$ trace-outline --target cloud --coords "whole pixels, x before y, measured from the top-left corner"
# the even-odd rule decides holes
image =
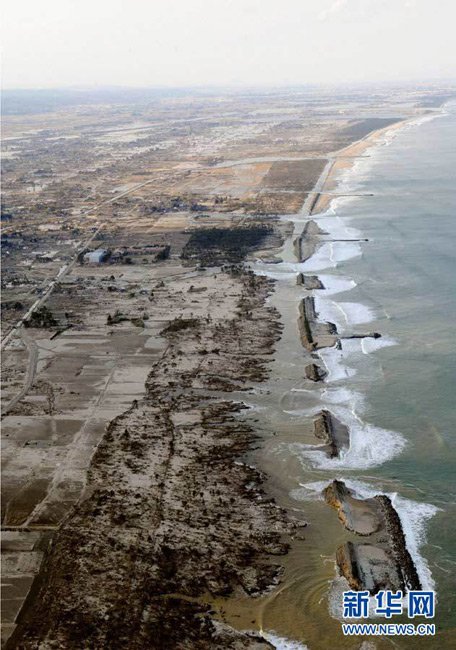
[[[319,13],[318,20],[322,21],[326,21],[329,17],[337,13],[346,7],[348,3],[348,0],[334,0],[332,4],[326,9]]]

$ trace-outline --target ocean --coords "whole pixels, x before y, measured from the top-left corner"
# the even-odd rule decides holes
[[[358,285],[348,295],[371,310],[372,321],[368,326],[379,331],[394,344],[375,352],[377,371],[372,380],[358,388],[365,394],[366,406],[363,417],[381,428],[401,434],[405,443],[403,450],[376,469],[375,475],[386,484],[393,483],[399,497],[412,500],[416,523],[410,535],[428,567],[428,574],[421,578],[426,586],[435,586],[438,594],[438,626],[454,628],[453,644],[456,642],[456,592],[454,574],[456,567],[456,344],[455,339],[456,303],[456,102],[447,105],[443,116],[403,129],[391,140],[372,150],[370,158],[359,161],[345,181],[351,191],[373,193],[373,197],[341,201],[335,210],[340,219],[359,230],[370,242],[361,245],[361,255],[338,267]],[[417,513],[428,517],[434,512],[428,522],[419,521]],[[346,294],[336,296],[342,301]]]
[[[340,631],[341,582],[334,563],[335,549],[348,537],[333,511],[321,499],[321,489],[335,478],[341,478],[361,496],[388,493],[401,519],[408,546],[424,588],[437,590],[436,638],[394,638],[395,648],[451,648],[456,644],[456,590],[454,577],[456,566],[456,352],[455,333],[456,311],[456,102],[447,104],[439,116],[422,118],[385,134],[340,176],[336,193],[347,195],[333,200],[327,212],[312,216],[326,233],[323,244],[309,260],[298,264],[288,241],[283,250],[283,263],[270,267],[257,262],[256,270],[278,280],[271,302],[280,311],[285,326],[268,385],[248,400],[265,433],[266,442],[258,459],[270,476],[270,486],[286,508],[304,514],[309,522],[304,541],[297,543],[288,557],[283,588],[259,602],[256,614],[261,629],[317,650],[361,647],[361,639],[343,637]],[[325,383],[312,385],[304,377],[304,355],[297,331],[297,308],[304,291],[295,283],[298,270],[319,275],[326,289],[316,292],[316,309],[321,319],[335,323],[340,334],[379,332],[382,338],[344,339],[341,348],[319,351],[328,373]],[[312,414],[326,407],[351,428],[350,449],[341,458],[330,459],[316,448],[310,425]],[[293,216],[298,234],[307,220],[305,215]],[[375,639],[375,649],[391,647],[391,640]]]

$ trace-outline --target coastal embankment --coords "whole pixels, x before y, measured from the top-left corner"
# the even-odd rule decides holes
[[[345,528],[369,540],[360,542],[347,542],[336,550],[336,559],[340,572],[347,580],[352,589],[360,590],[368,589],[373,595],[382,589],[405,592],[410,589],[417,590],[421,589],[421,583],[416,568],[408,550],[400,518],[392,504],[390,498],[383,494],[364,499],[356,498],[353,492],[341,481],[335,480],[323,490],[325,501],[338,512],[338,517]]]
[[[344,311],[344,331],[340,333],[337,322],[321,319],[320,311],[324,312],[322,300],[327,282],[312,274],[312,258],[324,244],[329,243],[329,266],[339,264],[334,257],[334,242],[356,242],[357,247],[365,240],[356,232],[341,233],[339,225],[335,231],[331,228],[332,214],[331,203],[339,193],[341,175],[347,174],[360,156],[368,155],[368,150],[379,143],[384,136],[390,137],[411,120],[405,120],[374,132],[357,142],[335,153],[322,173],[314,192],[303,207],[303,217],[308,216],[301,233],[294,238],[294,250],[298,263],[308,262],[304,271],[298,271],[297,283],[306,293],[299,303],[298,327],[302,344],[313,357],[319,357],[325,368],[321,373],[316,364],[312,364],[306,374],[311,381],[321,381],[331,387],[332,382],[331,371],[327,364],[328,359],[318,353],[323,349],[342,350],[346,342],[367,339],[381,339],[381,333],[350,331],[350,323],[356,324],[356,320],[349,320]],[[334,480],[323,491],[326,502],[336,509],[343,525],[358,536],[367,537],[369,541],[349,541],[338,547],[335,553],[338,570],[352,589],[362,590],[366,589],[373,593],[385,588],[396,590],[421,589],[421,584],[416,567],[408,549],[400,517],[388,496],[380,493],[369,499],[356,498],[342,481]],[[339,459],[343,468],[344,456],[357,445],[352,438],[350,423],[338,417],[326,407],[314,416],[314,434],[322,443],[318,449],[330,459]],[[325,263],[323,259],[320,264],[323,270]],[[338,405],[343,407],[343,400]]]

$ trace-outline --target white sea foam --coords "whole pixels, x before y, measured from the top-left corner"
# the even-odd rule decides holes
[[[339,308],[344,312],[344,317],[348,325],[352,325],[363,324],[371,322],[375,319],[375,315],[371,307],[368,306],[361,303],[353,302],[338,302]]]
[[[335,295],[343,292],[348,291],[356,287],[356,282],[353,280],[342,276],[329,274],[320,274],[319,277],[325,289],[322,292],[325,297]]]
[[[328,382],[334,382],[349,378],[356,374],[356,370],[346,365],[347,360],[347,356],[344,349],[334,348],[324,348],[319,351],[319,355],[325,366],[328,374],[324,381]]]
[[[324,242],[309,259],[299,265],[299,270],[303,272],[314,272],[331,268],[333,268],[337,265],[331,260],[332,242]]]
[[[320,321],[328,321],[334,323],[338,326],[338,331],[342,331],[351,326],[371,322],[376,318],[372,309],[366,305],[360,303],[350,302],[340,302],[326,298],[320,294],[315,294],[315,307]]]
[[[274,646],[278,650],[308,650],[308,647],[299,642],[293,641],[288,639],[284,637],[279,636],[275,631],[267,632],[262,631],[262,636]]]
[[[432,504],[420,503],[406,499],[396,494],[390,496],[392,503],[400,517],[408,549],[416,567],[423,589],[424,590],[435,590],[435,583],[433,579],[432,574],[426,559],[422,557],[419,551],[421,546],[425,543],[426,521],[431,518],[440,510]]]
[[[319,355],[325,365],[327,372],[326,383],[337,382],[354,376],[357,372],[356,368],[347,364],[351,363],[354,364],[365,355],[373,353],[383,348],[396,345],[397,343],[392,337],[380,337],[382,338],[345,339],[341,341],[341,347],[324,348],[319,351]]]
[[[308,459],[315,468],[332,470],[337,469],[365,469],[383,464],[400,453],[405,445],[405,440],[399,433],[383,429],[367,423],[359,423],[350,426],[350,446],[348,450],[342,451],[338,458],[329,458],[324,451],[303,445],[301,451],[303,459]]]
[[[338,205],[348,199],[345,197],[338,197],[333,199],[330,209],[321,215],[319,215],[318,222],[319,227],[334,239],[356,239],[361,237],[361,232],[356,228],[350,225],[348,218],[343,218],[337,214],[337,209]],[[344,244],[348,242],[340,242]]]
[[[339,457],[329,458],[324,450],[315,445],[309,445],[301,443],[294,443],[290,446],[295,452],[304,464],[310,463],[314,468],[331,470],[344,469],[363,469],[379,465],[399,454],[405,446],[406,442],[404,438],[400,433],[380,428],[364,421],[361,416],[364,409],[364,399],[360,393],[345,388],[341,389],[334,389],[328,388],[323,391],[319,398],[322,402],[310,409],[292,411],[293,415],[315,415],[322,407],[329,406],[332,414],[341,422],[349,428],[350,436],[350,443],[348,449],[340,453]]]
[[[343,617],[343,592],[352,590],[345,577],[338,575],[338,570],[335,564],[335,569],[336,577],[331,581],[328,596],[328,608],[330,615],[334,618],[343,622],[347,622],[347,619]],[[380,615],[375,615],[376,601],[375,596],[370,596],[369,601],[369,618],[376,618]],[[366,647],[369,648],[374,648],[376,647],[371,645]],[[360,648],[366,648],[363,644]],[[404,597],[404,605],[406,600]]]
[[[359,242],[326,241],[315,253],[312,257],[305,261],[300,265],[302,272],[314,271],[318,271],[337,267],[340,263],[360,256],[362,252]]]
[[[344,407],[349,407],[352,413],[362,413],[364,410],[365,399],[363,394],[352,390],[347,387],[335,387],[327,386],[322,390],[321,397],[322,401],[326,404],[328,403],[335,406],[340,405]],[[356,420],[361,421],[358,415]]]
[[[390,337],[385,336],[378,339],[368,338],[360,339],[360,347],[363,354],[369,354],[383,348],[392,346],[397,345],[397,341]]]
[[[290,270],[281,263],[274,265],[270,265],[267,267],[263,265],[256,264],[254,268],[256,274],[271,278],[279,281],[283,280],[289,282],[296,279],[296,273],[294,270]]]
[[[377,488],[362,481],[338,477],[360,498],[369,498],[379,494],[386,494],[391,500],[393,506],[397,512],[401,521],[407,548],[415,564],[423,590],[435,590],[435,586],[430,569],[426,560],[420,553],[420,549],[426,542],[426,532],[427,522],[440,510],[436,506],[426,503],[422,503],[407,499],[395,493],[389,493]],[[300,489],[292,491],[292,497],[299,500],[307,500],[322,499],[322,491],[328,484],[325,480],[301,485]]]
[[[304,415],[309,416],[313,415],[324,406],[330,404],[334,406],[340,406],[353,412],[361,413],[364,409],[364,397],[361,393],[354,391],[347,387],[337,387],[325,386],[319,391],[312,390],[304,388],[293,388],[292,392],[306,393],[309,399],[315,402],[314,406],[308,407],[304,409],[290,410],[285,412],[298,416]],[[361,422],[358,414],[357,419]]]
[[[398,344],[396,340],[388,336],[384,336],[375,339],[370,337],[359,339],[344,339],[342,342],[342,350],[346,358],[347,357],[357,354],[362,354],[367,355],[387,347],[393,346]]]

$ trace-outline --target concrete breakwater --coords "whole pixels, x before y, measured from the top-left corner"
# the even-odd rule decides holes
[[[417,570],[408,549],[400,518],[388,496],[381,494],[365,499],[357,498],[343,482],[335,480],[323,491],[327,503],[337,510],[339,518],[344,527],[354,535],[354,539],[341,544],[336,550],[336,563],[341,576],[345,577],[351,589],[366,590],[373,594],[382,589],[401,590],[405,592],[409,589],[421,589],[421,584]],[[380,338],[381,334],[377,332],[339,334],[335,323],[319,320],[313,291],[325,289],[318,276],[298,273],[297,284],[305,288],[308,293],[299,303],[298,328],[302,345],[317,358],[319,349],[331,347],[341,347],[343,339]],[[329,459],[337,459],[350,449],[350,429],[327,409],[323,409],[314,417],[314,436],[323,442],[323,449]],[[306,377],[311,381],[318,382],[324,378],[325,372],[315,362],[306,366]],[[303,236],[309,230],[304,227]],[[299,243],[302,251],[302,236]]]
[[[351,588],[358,590],[368,590],[373,594],[382,589],[398,590],[421,589],[421,585],[416,568],[407,548],[405,537],[400,519],[388,496],[382,494],[366,499],[357,498],[344,482],[335,480],[323,491],[326,502],[338,512],[339,519],[347,530],[368,539],[362,542],[350,541],[340,546],[336,552],[336,559],[340,572],[347,580]]]
[[[369,498],[359,498],[341,481],[333,480],[324,491],[324,498],[338,513],[339,518],[344,527],[353,534],[353,538],[337,547],[335,554],[338,571],[347,581],[350,588],[357,590],[368,590],[372,595],[383,589],[400,590],[421,589],[421,583],[417,570],[408,548],[400,517],[388,496],[382,493]],[[296,284],[306,290],[306,295],[299,302],[298,330],[302,345],[314,358],[318,358],[318,350],[332,347],[341,349],[343,340],[369,338],[378,339],[382,334],[374,331],[364,333],[350,332],[341,334],[334,323],[320,319],[315,300],[315,291],[325,291],[325,286],[317,275],[299,272],[296,277]],[[330,459],[338,459],[350,449],[350,429],[324,407],[314,418],[314,436],[323,442],[323,450]],[[314,220],[308,220],[301,234],[294,240],[294,251],[299,262],[307,260],[319,247],[322,231]],[[313,362],[305,367],[306,378],[314,382],[322,381],[327,373]]]
[[[306,377],[310,380],[314,382],[318,382],[323,381],[327,373],[323,368],[314,363],[310,363],[305,367],[305,371]]]
[[[316,437],[322,440],[325,444],[325,451],[330,458],[339,457],[341,452],[349,448],[350,442],[349,429],[336,418],[327,410],[322,410],[314,420],[314,433]]]
[[[303,262],[310,258],[313,255],[320,243],[320,236],[328,233],[324,232],[314,220],[308,220],[306,223],[301,234],[297,236],[293,243],[295,254],[299,262]]]
[[[301,286],[307,290],[321,290],[325,289],[324,285],[320,279],[317,275],[307,275],[303,273],[298,273],[297,278],[297,285]]]
[[[299,310],[298,325],[302,344],[307,350],[312,351],[325,347],[331,347],[337,344],[338,340],[336,326],[332,323],[318,321],[318,316],[315,310],[315,302],[313,296],[308,296],[303,298],[299,306]]]

